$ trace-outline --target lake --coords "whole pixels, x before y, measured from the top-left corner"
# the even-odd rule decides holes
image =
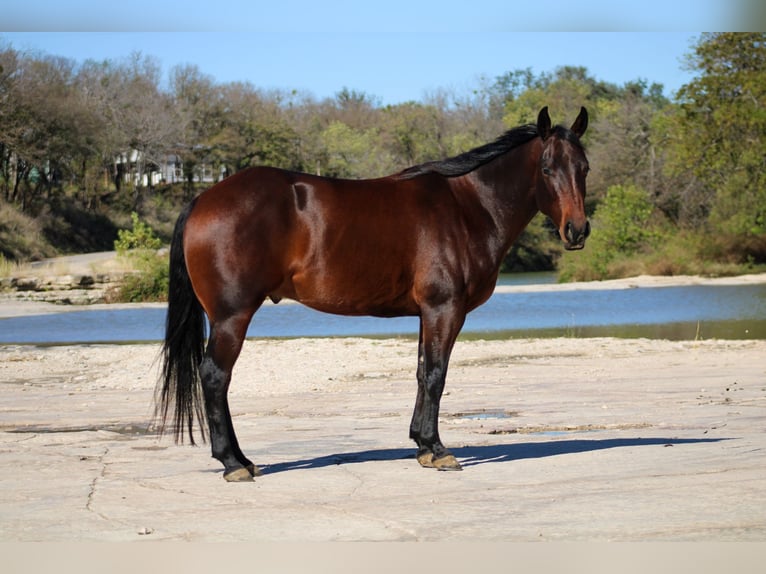
[[[766,339],[766,284],[751,285],[702,285],[671,287],[647,287],[627,289],[546,291],[534,293],[495,293],[489,301],[468,315],[461,338],[552,337],[558,336],[581,337],[604,336],[657,338],[679,340],[702,338],[747,339]],[[49,344],[160,341],[164,335],[165,307],[102,309],[74,311],[45,315],[0,319],[0,344]],[[418,336],[418,319],[413,317],[386,319],[366,317],[344,317],[320,313],[297,304],[281,303],[277,305],[266,304],[257,314],[248,331],[248,337],[395,336]],[[555,283],[554,274],[522,274],[503,278],[499,284]]]

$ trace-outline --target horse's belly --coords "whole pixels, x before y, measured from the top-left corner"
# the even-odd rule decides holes
[[[366,315],[387,317],[418,315],[418,310],[410,294],[410,289],[403,285],[390,284],[380,281],[371,281],[348,279],[344,281],[333,280],[321,281],[316,278],[309,280],[296,276],[285,288],[274,294],[280,297],[290,298],[319,311],[342,315]]]

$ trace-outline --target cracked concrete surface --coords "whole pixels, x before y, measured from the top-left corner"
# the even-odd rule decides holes
[[[681,342],[605,339],[460,341],[455,349],[442,408],[441,435],[466,469],[456,474],[419,468],[407,433],[415,392],[416,341],[403,339],[300,339],[247,341],[229,395],[242,448],[265,473],[252,484],[227,484],[207,447],[176,446],[168,439],[158,440],[149,426],[156,369],[157,345],[32,346],[0,346],[0,541],[136,540],[259,541],[641,540],[758,541],[766,535],[766,341],[713,341]]]

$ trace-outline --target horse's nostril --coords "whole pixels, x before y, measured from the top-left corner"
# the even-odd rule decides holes
[[[571,221],[570,221],[566,223],[565,230],[565,236],[567,240],[571,243],[575,242],[574,241],[574,234],[573,225]]]
[[[591,230],[589,221],[587,219],[582,227],[576,227],[571,220],[564,225],[564,238],[569,245],[576,246],[582,246],[590,234]]]

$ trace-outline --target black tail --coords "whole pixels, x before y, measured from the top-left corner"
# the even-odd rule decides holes
[[[176,442],[183,442],[185,428],[188,433],[191,444],[195,444],[193,431],[196,417],[199,424],[203,441],[205,441],[206,427],[204,404],[202,398],[201,380],[199,367],[203,357],[205,341],[205,321],[204,312],[193,290],[187,269],[183,248],[183,238],[186,221],[196,201],[192,201],[186,209],[180,214],[175,226],[170,248],[168,310],[167,311],[165,340],[162,348],[163,370],[157,386],[155,418],[159,420],[160,435],[164,432],[171,406],[174,405],[172,425]]]

